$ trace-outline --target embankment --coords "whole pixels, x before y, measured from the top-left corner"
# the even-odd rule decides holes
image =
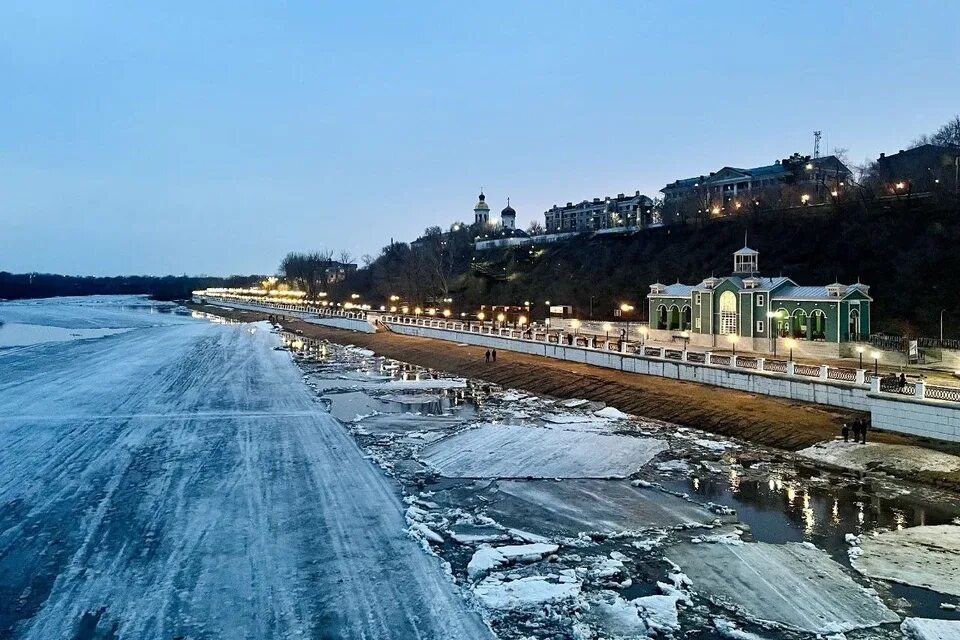
[[[517,353],[501,352],[496,363],[485,363],[484,349],[419,337],[404,336],[389,332],[367,334],[328,328],[296,320],[282,321],[284,328],[337,343],[361,346],[387,357],[465,377],[486,380],[500,385],[558,398],[582,398],[602,402],[632,414],[689,426],[763,445],[794,451],[837,437],[843,423],[865,415],[850,411],[658,377],[637,375]],[[877,465],[876,469],[910,480],[960,491],[960,471],[946,472],[928,471],[905,474],[894,466]],[[949,443],[891,433],[871,431],[869,439],[880,442],[926,447],[960,455],[960,447]],[[188,304],[191,308],[224,317],[249,322],[268,319],[267,314],[250,311],[237,311],[219,307]]]

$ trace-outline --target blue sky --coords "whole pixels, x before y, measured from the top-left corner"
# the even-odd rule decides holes
[[[854,161],[899,149],[960,111],[960,29],[955,2],[873,3],[531,2],[518,3],[314,2],[7,2],[0,7],[0,270],[93,274],[273,272],[286,251],[329,247],[374,255],[391,239],[411,241],[427,226],[469,219],[480,185],[496,212],[510,199],[523,226],[555,203],[638,190],[653,196],[667,181],[729,166],[754,166],[812,148],[812,130],[824,131],[824,148],[845,147]]]

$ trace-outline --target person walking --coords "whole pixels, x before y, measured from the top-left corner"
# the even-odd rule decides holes
[[[497,358],[497,354],[496,349],[493,349],[492,352],[492,360],[495,364]]]
[[[861,426],[861,444],[866,444],[867,433],[868,427],[868,421],[864,420]]]
[[[859,417],[853,423],[852,429],[854,442],[857,443],[860,437],[861,421]]]
[[[907,381],[904,373],[902,371],[898,379],[899,393],[903,393],[907,385]]]
[[[844,442],[849,442],[849,429],[848,425],[844,422],[841,432]]]
[[[487,350],[485,354],[485,360],[488,364],[490,362],[491,358],[491,354],[490,350]]]

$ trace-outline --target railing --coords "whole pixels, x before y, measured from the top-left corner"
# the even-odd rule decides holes
[[[960,402],[960,388],[925,385],[925,398],[956,402]]]
[[[871,370],[864,370],[862,383],[858,382],[858,370],[849,368],[793,363],[792,375],[818,379],[825,373],[826,379],[837,382],[870,385],[874,377],[880,377],[879,391],[885,393],[915,397],[918,392],[917,383],[909,382],[902,385],[896,376],[878,376]],[[584,337],[554,332],[544,332],[503,329],[503,338],[573,346],[589,350],[620,351],[620,341],[598,341],[594,343]],[[762,368],[759,359],[751,356],[739,356],[710,354],[710,365],[752,370],[766,373],[787,374],[789,361],[774,359],[764,359]],[[706,364],[707,353],[640,345],[628,343],[624,353],[646,358],[664,358],[699,365]],[[389,322],[498,336],[500,331],[495,327],[458,322],[384,315],[383,322]],[[924,385],[924,398],[960,403],[960,387],[951,387]]]
[[[779,373],[786,373],[787,369],[787,365],[786,361],[774,360],[765,360],[763,370],[765,371]]]
[[[814,377],[819,377],[820,373],[820,367],[815,365],[794,364],[794,371],[795,375],[800,375]]]
[[[832,367],[828,369],[828,379],[855,382],[857,377],[857,371],[852,369],[838,368]]]
[[[916,383],[906,382],[901,383],[898,378],[894,376],[880,378],[880,389],[882,392],[895,393],[912,396],[916,396]]]

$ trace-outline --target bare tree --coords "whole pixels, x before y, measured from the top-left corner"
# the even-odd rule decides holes
[[[911,149],[926,144],[945,145],[943,146],[952,145],[960,146],[960,115],[956,115],[942,126],[935,133],[921,135],[911,143]]]
[[[337,259],[340,263],[344,264],[351,264],[353,259],[352,253],[348,250],[341,250],[337,255]]]
[[[527,229],[527,233],[532,236],[541,235],[546,233],[544,226],[539,220],[534,220],[528,225]]]

